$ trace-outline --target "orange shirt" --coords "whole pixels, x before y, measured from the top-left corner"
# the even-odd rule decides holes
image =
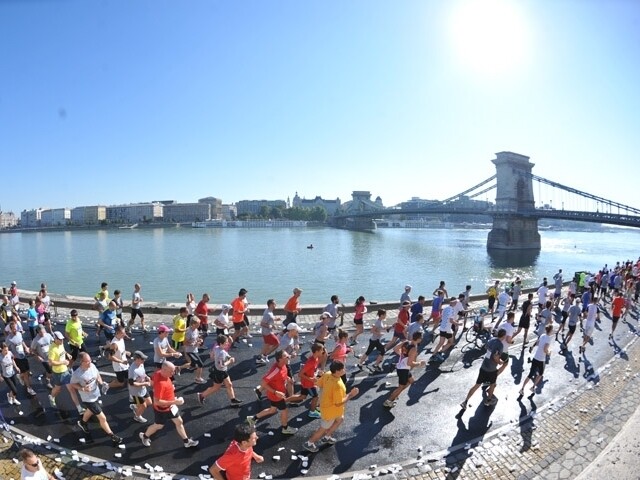
[[[244,301],[242,297],[238,297],[232,301],[231,305],[233,309],[232,320],[233,323],[240,323],[244,321],[244,316],[246,309]]]
[[[623,297],[618,296],[613,299],[612,304],[612,316],[619,317],[621,316],[622,310],[625,304],[625,301]]]
[[[299,296],[293,295],[287,302],[285,306],[284,305],[284,310],[287,312],[291,312],[296,313],[299,308],[298,297]]]
[[[156,371],[152,378],[153,386],[153,393],[154,399],[159,400],[171,401],[175,399],[175,389],[171,378],[163,376],[160,371]],[[165,412],[170,411],[170,407],[158,407],[154,401],[153,407],[156,411]]]

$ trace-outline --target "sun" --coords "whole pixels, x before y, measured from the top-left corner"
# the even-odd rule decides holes
[[[520,67],[530,60],[530,35],[529,26],[521,7],[522,3],[506,0],[464,0],[454,4],[451,16],[450,31],[455,58],[463,68],[484,76],[496,76]]]

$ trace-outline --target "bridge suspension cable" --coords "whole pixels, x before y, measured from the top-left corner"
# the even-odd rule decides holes
[[[640,209],[632,207],[610,200],[570,187],[558,183],[533,174],[531,174],[531,178],[534,180],[571,193],[576,194],[589,199],[606,204],[610,206],[640,215]]]
[[[497,178],[495,174],[474,186],[464,191],[446,199],[441,202],[443,204],[450,202],[457,199],[462,196],[463,196],[488,183]],[[494,185],[484,190],[473,195],[472,198],[483,193],[490,190],[496,186]]]

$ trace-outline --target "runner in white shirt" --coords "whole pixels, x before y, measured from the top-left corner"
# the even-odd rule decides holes
[[[598,298],[594,296],[591,300],[591,302],[587,308],[587,314],[584,326],[583,335],[583,344],[579,349],[579,353],[585,353],[586,349],[586,346],[590,341],[593,335],[594,330],[596,321],[599,319]]]
[[[553,338],[552,334],[553,330],[553,325],[547,325],[545,329],[545,333],[540,336],[537,342],[537,348],[531,363],[530,371],[527,377],[524,381],[521,389],[519,393],[522,397],[524,394],[524,389],[530,379],[534,382],[531,388],[531,396],[535,395],[535,390],[543,375],[547,356],[550,355],[550,351]]]
[[[128,357],[131,353],[126,351],[124,338],[125,336],[125,330],[123,326],[117,325],[115,331],[115,335],[108,346],[105,349],[106,352],[110,352],[110,358],[112,362],[112,367],[117,378],[113,380],[108,384],[104,383],[110,388],[127,386],[128,380],[128,370],[129,368]],[[102,392],[106,395],[106,387]]]
[[[509,362],[509,355],[508,351],[510,346],[514,343],[513,339],[514,331],[515,312],[508,312],[506,322],[502,325],[502,329],[504,329],[506,333],[504,337],[501,340],[503,344],[503,351],[501,355],[501,361],[503,362],[498,371],[498,376],[505,370]]]

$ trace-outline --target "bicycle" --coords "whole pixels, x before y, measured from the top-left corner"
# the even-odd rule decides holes
[[[467,331],[465,337],[468,344],[473,344],[474,347],[478,349],[484,349],[488,341],[492,336],[491,329],[484,326],[484,318],[487,314],[487,312],[483,307],[478,310],[475,309],[470,311],[472,315],[472,326]]]

